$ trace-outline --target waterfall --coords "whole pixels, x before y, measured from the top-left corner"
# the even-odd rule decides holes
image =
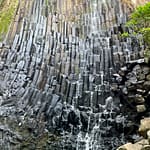
[[[19,124],[23,124],[26,117],[33,118],[30,120],[45,118],[46,128],[51,132],[58,131],[62,136],[63,149],[68,149],[66,145],[72,145],[71,149],[82,150],[115,150],[117,146],[125,142],[124,135],[124,126],[125,118],[120,109],[119,101],[111,91],[111,85],[115,80],[113,74],[115,74],[119,68],[125,64],[138,58],[138,54],[141,49],[140,45],[132,46],[132,39],[128,38],[125,40],[121,39],[120,34],[127,30],[124,25],[127,20],[129,11],[126,5],[119,0],[55,0],[49,1],[35,0],[32,2],[27,1],[27,6],[30,6],[27,15],[25,15],[20,25],[20,31],[16,33],[12,45],[4,51],[0,51],[0,88],[3,92],[0,108],[0,112],[1,116],[13,116],[18,115]],[[6,142],[9,143],[9,139],[2,139]]]

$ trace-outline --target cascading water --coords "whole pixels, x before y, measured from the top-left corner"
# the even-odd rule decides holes
[[[25,123],[25,118],[29,117],[31,122],[36,118],[37,120],[44,118],[45,123],[48,130],[54,134],[57,130],[64,140],[60,142],[64,144],[61,148],[56,146],[55,149],[100,150],[114,150],[119,145],[125,142],[124,135],[124,127],[125,117],[121,112],[119,99],[115,97],[111,90],[111,84],[116,81],[113,75],[121,65],[137,58],[137,54],[141,47],[132,46],[132,39],[122,40],[119,34],[127,29],[122,25],[127,21],[128,7],[119,0],[54,0],[50,1],[36,0],[38,1],[28,2],[29,7],[28,14],[22,19],[20,31],[16,34],[11,48],[0,52],[1,55],[0,74],[1,91],[4,91],[1,97],[1,108],[0,112],[1,116],[12,116],[17,114],[19,125]],[[9,143],[9,139],[3,139],[1,146],[5,147],[5,142]]]

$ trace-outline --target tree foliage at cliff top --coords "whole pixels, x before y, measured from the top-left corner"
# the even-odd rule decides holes
[[[127,26],[131,28],[135,33],[139,33],[143,35],[144,39],[144,40],[149,48],[150,46],[150,2],[146,3],[145,5],[137,7],[133,13],[131,14],[130,19],[127,23]]]

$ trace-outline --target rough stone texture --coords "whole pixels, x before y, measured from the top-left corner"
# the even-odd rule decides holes
[[[150,90],[150,81],[145,81],[143,85],[144,89],[146,90]]]
[[[136,61],[130,61],[130,64],[121,68],[118,72],[123,71],[125,73],[121,73],[122,81],[120,82],[120,86],[118,86],[118,89],[115,89],[115,92],[118,93],[121,91],[120,97],[121,97],[123,105],[124,105],[125,109],[124,111],[128,114],[128,118],[129,117],[131,122],[130,123],[126,129],[128,132],[129,128],[133,131],[128,141],[130,142],[130,141],[134,143],[134,144],[129,143],[119,148],[132,150],[133,149],[141,149],[139,150],[145,149],[149,149],[150,147],[149,139],[147,134],[149,129],[150,122],[148,117],[150,116],[150,107],[149,97],[150,99],[149,90],[150,90],[149,81],[150,68],[148,64],[144,62],[138,60]],[[134,135],[132,135],[134,132],[134,134],[138,132],[139,130],[140,135],[147,139],[148,143],[142,143],[143,147],[139,146],[142,145],[138,143],[138,137],[134,138]],[[141,121],[141,126],[140,123],[140,119]]]
[[[150,81],[150,75],[149,73],[146,77],[146,80]]]
[[[118,148],[117,150],[136,150],[134,149],[139,150],[141,150],[137,147],[135,147],[135,145],[131,143],[128,143]]]
[[[118,148],[117,150],[149,150],[150,148],[150,118],[145,118],[141,120],[139,130],[138,129],[140,136],[141,134],[144,138],[145,136],[145,139],[143,139],[133,144],[132,143],[128,143]]]
[[[137,104],[142,103],[146,102],[145,101],[145,99],[141,96],[143,95],[136,94],[135,97],[135,101]]]
[[[144,136],[147,136],[147,131],[150,130],[150,118],[145,118],[141,120],[139,129],[139,133]]]
[[[146,109],[145,105],[137,105],[136,108],[137,108],[137,112],[140,113],[147,111],[146,110]]]
[[[148,150],[149,146],[150,146],[148,140],[144,139],[134,144],[130,143],[128,143],[118,148],[117,150]]]
[[[146,145],[140,150],[150,150],[150,145]]]
[[[123,144],[126,140],[124,128],[128,128],[126,121],[128,123],[126,112],[123,105],[124,98],[119,96],[130,94],[135,96],[135,86],[142,91],[143,84],[148,85],[143,79],[149,73],[147,67],[142,67],[143,62],[143,58],[139,58],[139,54],[144,50],[137,38],[130,38],[124,39],[120,37],[120,34],[127,30],[124,24],[127,20],[129,8],[119,0],[90,1],[66,0],[31,0],[26,2],[23,8],[17,9],[25,15],[20,15],[20,23],[18,27],[18,31],[14,34],[14,29],[12,33],[14,36],[14,40],[7,43],[13,43],[9,46],[5,45],[1,47],[0,56],[0,116],[2,127],[0,131],[1,144],[1,148],[6,149],[15,149],[19,147],[29,149],[57,149],[92,149],[100,149],[104,150],[109,149],[114,150],[119,145]],[[130,68],[124,68],[124,65],[134,66],[134,64],[140,65],[142,69],[139,80],[135,73],[139,73],[138,66],[133,70]],[[125,79],[123,77],[127,74],[127,80],[126,85],[121,86]],[[123,73],[117,74],[117,72],[121,66]],[[119,85],[111,88],[111,83]],[[143,103],[144,95],[142,99],[138,100]],[[127,131],[131,132],[132,128]]]

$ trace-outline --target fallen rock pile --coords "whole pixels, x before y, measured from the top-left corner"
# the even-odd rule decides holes
[[[119,84],[117,88],[113,88],[114,91],[117,91],[121,93],[122,103],[127,105],[123,105],[125,108],[128,115],[132,120],[133,129],[136,133],[138,138],[133,141],[126,144],[118,148],[117,150],[150,150],[150,110],[149,105],[150,107],[150,100],[149,102],[150,96],[150,67],[145,63],[139,63],[133,62],[135,63],[128,64],[127,67],[121,68],[121,69],[118,74],[120,80]],[[138,128],[134,128],[137,127],[138,125]]]
[[[132,143],[128,143],[118,148],[117,150],[150,150],[150,118],[145,118],[141,120],[141,123],[138,131],[141,136],[143,136],[143,138],[139,141],[133,144]]]

